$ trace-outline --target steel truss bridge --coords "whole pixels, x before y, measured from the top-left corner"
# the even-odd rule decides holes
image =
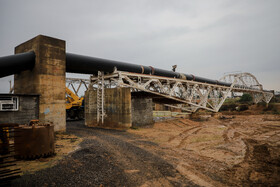
[[[214,112],[218,112],[225,100],[232,93],[249,93],[252,97],[255,104],[263,101],[268,104],[274,95],[272,91],[265,91],[254,75],[247,73],[227,74],[219,80],[229,83],[229,86],[199,82],[191,80],[185,80],[181,79],[136,73],[125,72],[123,71],[118,71],[115,69],[114,73],[105,74],[99,71],[97,75],[90,76],[90,87],[98,90],[97,94],[99,95],[97,103],[99,105],[103,105],[104,97],[102,94],[104,88],[129,87],[133,93],[141,91],[146,92],[165,98],[172,100],[177,103],[185,104],[186,107],[180,109],[190,112],[195,112],[199,109],[203,109]],[[98,107],[102,109],[102,106]]]
[[[66,84],[67,84],[66,86],[74,91],[74,92],[78,97],[80,89],[81,89],[83,86],[85,91],[86,90],[88,89],[88,84],[89,86],[90,80],[88,79],[72,78],[66,78]]]
[[[132,92],[137,92],[141,91],[162,97],[173,101],[177,103],[181,103],[187,105],[182,109],[190,112],[194,112],[200,109],[208,110],[217,113],[227,97],[232,93],[247,93],[251,94],[255,103],[262,101],[269,103],[274,94],[270,91],[264,90],[262,85],[258,81],[255,76],[249,73],[245,73],[229,74],[222,77],[219,81],[192,75],[171,71],[161,69],[150,66],[146,66],[86,56],[69,53],[66,53],[66,72],[75,73],[92,74],[90,80],[82,79],[67,79],[68,86],[71,87],[77,95],[82,85],[87,89],[89,83],[91,88],[96,88],[98,91],[98,103],[103,106],[104,96],[104,88],[111,87],[127,87],[131,88]],[[0,57],[0,78],[9,75],[16,74],[22,71],[28,70],[32,71],[35,65],[36,54],[32,51],[4,57]],[[78,82],[78,88],[73,87]]]

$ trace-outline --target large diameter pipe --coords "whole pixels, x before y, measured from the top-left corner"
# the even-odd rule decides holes
[[[66,53],[66,72],[76,73],[95,74],[99,71],[101,71],[109,73],[113,72],[115,67],[120,71],[132,72],[135,73],[148,74],[167,77],[183,79],[187,80],[191,80],[205,83],[214,84],[225,86],[230,86],[230,83],[222,82],[215,80],[205,78],[196,76],[189,74],[184,74],[152,67],[150,66],[145,66],[116,61],[98,58],[74,54],[70,53]]]
[[[150,72],[151,68],[146,66],[137,65],[128,63],[121,62],[110,60],[93,57],[86,56],[69,53],[66,53],[66,72],[79,73],[91,74],[95,74],[99,71],[108,72],[106,73],[111,73],[114,71],[114,67],[121,71],[124,71],[138,73],[150,74]]]
[[[0,78],[3,77],[10,75],[16,74],[22,71],[26,70],[30,70],[34,67],[35,61],[35,54],[32,50],[31,52],[20,53],[18,54],[8,56],[0,57]]]

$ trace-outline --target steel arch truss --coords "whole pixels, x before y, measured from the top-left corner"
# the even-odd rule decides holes
[[[247,73],[228,74],[224,76],[220,79],[221,81],[231,83],[235,82],[233,92],[237,92],[248,93],[252,96],[253,100],[254,103],[258,103],[262,101],[269,103],[272,98],[274,95],[272,91],[269,91],[263,90],[263,87],[256,78],[255,76],[250,73],[249,73],[245,72]]]

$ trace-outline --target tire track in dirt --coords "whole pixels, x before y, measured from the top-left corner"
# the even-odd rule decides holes
[[[100,143],[105,148],[109,151],[111,156],[117,160],[117,165],[124,171],[124,175],[127,176],[128,183],[140,185],[142,182],[145,185],[161,184],[167,186],[182,186],[186,185],[195,186],[195,184],[191,182],[180,174],[173,166],[164,160],[153,153],[144,149],[139,147],[138,144],[142,142],[141,138],[139,143],[137,140],[138,137],[133,136],[131,137],[125,135],[129,133],[122,133],[118,132],[115,134],[113,130],[94,129],[94,133],[88,137],[89,132],[87,132],[87,138],[94,136],[94,140]],[[130,139],[133,138],[133,141]]]
[[[175,147],[181,147],[188,138],[189,136],[193,134],[197,134],[203,127],[197,126],[190,128],[184,131],[179,134],[169,138],[168,142],[172,145],[175,145]]]
[[[179,134],[169,138],[168,142],[170,142],[174,140],[176,138],[182,136],[189,133],[186,132],[188,132],[198,128],[202,128],[198,126],[196,126],[191,128],[190,128],[184,131]]]
[[[242,162],[234,166],[226,171],[229,175],[229,179],[234,185],[241,186],[239,185],[246,186],[254,186],[258,185],[265,186],[272,186],[280,184],[279,171],[280,159],[279,155],[277,156],[271,154],[271,152],[274,148],[270,145],[264,142],[259,141],[252,139],[247,138],[242,140],[245,142],[246,147],[246,151],[244,159]]]
[[[187,135],[181,140],[180,141],[179,145],[175,147],[179,148],[184,147],[185,143],[189,137],[190,136],[196,134],[200,131],[201,131],[203,127],[201,127],[195,130],[190,133],[187,134],[189,135]]]
[[[177,161],[176,165],[176,169],[181,173],[185,175],[195,183],[199,185],[206,186],[224,186],[227,182],[226,180],[222,180],[225,178],[224,173],[225,170],[228,169],[227,165],[226,165],[222,162],[217,161],[212,158],[204,156],[202,156],[191,151],[183,151],[183,152],[179,149],[174,149],[170,150],[168,155],[173,155],[178,158],[178,155],[181,159]]]

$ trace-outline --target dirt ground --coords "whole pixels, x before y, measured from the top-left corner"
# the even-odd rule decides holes
[[[54,166],[67,155],[72,152],[78,149],[79,148],[79,144],[82,142],[82,138],[80,138],[72,134],[69,134],[61,132],[57,132],[56,134],[55,132],[55,155],[54,155],[50,157],[44,157],[33,160],[19,160],[17,161],[15,166],[10,167],[8,168],[12,170],[15,169],[20,169],[21,171],[20,175],[29,174],[35,173],[37,171]]]
[[[129,132],[142,136],[151,141],[158,143],[159,147],[164,150],[165,153],[163,157],[175,166],[178,171],[187,178],[196,184],[203,186],[223,186],[228,185],[249,186],[253,185],[270,186],[278,186],[280,183],[280,115],[224,115],[221,120],[211,117],[207,120],[203,121],[195,121],[188,119],[174,119],[155,123],[154,128],[144,128],[136,130],[129,130]]]
[[[125,131],[91,128],[84,127],[84,121],[72,121],[67,123],[67,133],[63,135],[58,135],[57,139],[68,141],[63,145],[57,147],[57,152],[65,152],[60,160],[36,172],[30,172],[26,171],[22,178],[14,182],[12,186],[257,186],[278,186],[280,182],[280,115],[223,115],[222,118],[205,116],[201,120],[181,119],[172,119],[156,122],[153,127],[146,128],[132,129]],[[73,145],[65,150],[59,148],[69,145]],[[54,159],[45,160],[47,165]],[[77,150],[77,143],[82,140]]]

